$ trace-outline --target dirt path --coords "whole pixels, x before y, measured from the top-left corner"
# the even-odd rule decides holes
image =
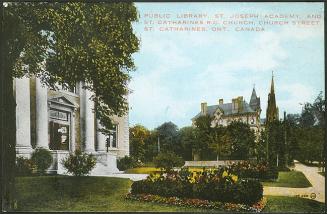
[[[312,185],[312,187],[304,188],[299,188],[277,187],[268,187],[264,186],[264,190],[263,194],[266,195],[287,196],[295,196],[307,198],[315,200],[321,202],[325,203],[325,177],[319,174],[318,171],[318,167],[310,167],[302,164],[297,161],[295,161],[295,165],[294,169],[303,173]]]

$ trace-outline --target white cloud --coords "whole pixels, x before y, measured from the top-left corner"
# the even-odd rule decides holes
[[[317,96],[317,93],[312,87],[298,83],[292,83],[284,85],[283,85],[279,88],[280,92],[279,94],[285,94],[286,96],[285,98],[281,99],[278,100],[279,104],[277,104],[281,107],[279,107],[280,111],[285,110],[288,112],[300,112],[302,108],[301,104],[305,103],[306,102],[312,102],[314,97]]]

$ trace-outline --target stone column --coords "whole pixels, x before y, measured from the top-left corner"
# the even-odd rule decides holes
[[[74,109],[70,116],[71,122],[71,127],[70,125],[71,129],[70,136],[71,136],[70,143],[70,150],[71,152],[75,152],[75,115],[76,117],[75,113],[76,109],[74,107]]]
[[[106,150],[106,136],[100,131],[98,129],[101,129],[102,127],[99,120],[97,120],[97,143],[98,147],[97,145],[97,151],[101,152],[105,152]]]
[[[16,110],[16,151],[18,155],[22,156],[29,157],[32,151],[31,142],[31,132],[30,109],[30,80],[31,79],[24,77],[20,79],[15,79],[15,88]]]
[[[48,124],[48,110],[47,91],[47,87],[42,85],[40,79],[36,77],[36,147],[41,147],[47,149],[49,149]]]
[[[94,103],[91,99],[90,101],[91,93],[89,90],[82,89],[82,85],[81,83],[80,100],[81,113],[82,131],[82,141],[84,144],[84,151],[90,153],[94,152],[95,150],[95,119],[94,114],[92,109],[94,108]]]

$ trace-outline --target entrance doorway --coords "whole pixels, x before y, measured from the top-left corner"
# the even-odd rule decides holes
[[[53,121],[50,121],[50,146],[49,144],[50,150],[69,150],[69,142],[70,140],[69,127],[70,129],[69,125],[63,124],[58,123]]]

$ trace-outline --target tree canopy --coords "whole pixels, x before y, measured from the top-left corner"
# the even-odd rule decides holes
[[[128,93],[128,82],[130,78],[129,72],[133,71],[135,67],[132,56],[138,49],[139,41],[133,32],[132,23],[138,20],[137,10],[133,3],[93,3],[70,2],[68,3],[9,3],[8,7],[4,10],[5,32],[8,32],[6,39],[6,53],[7,69],[14,69],[14,77],[20,77],[26,75],[34,75],[41,78],[42,82],[51,88],[56,89],[56,83],[68,87],[74,85],[80,81],[85,83],[84,87],[93,92],[92,100],[96,103],[95,109],[102,125],[107,128],[103,132],[112,127],[110,116],[114,115],[123,116],[128,109],[127,97]]]

